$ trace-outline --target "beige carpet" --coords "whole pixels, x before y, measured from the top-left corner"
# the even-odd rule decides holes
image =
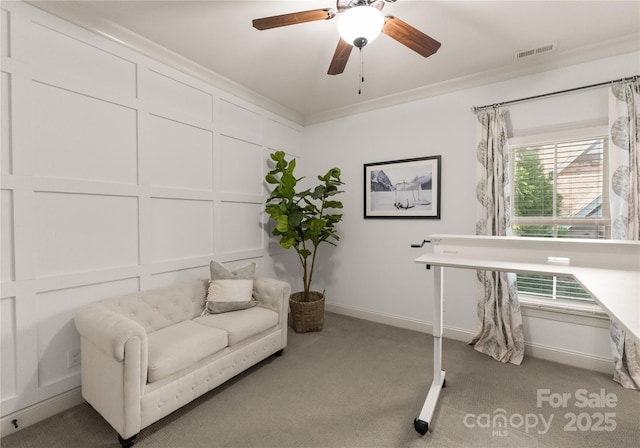
[[[322,332],[297,334],[290,330],[288,347],[281,358],[272,357],[141,432],[134,447],[144,448],[281,447],[371,448],[378,447],[555,447],[572,448],[598,447],[633,448],[640,446],[640,393],[623,389],[607,375],[526,357],[521,366],[500,364],[459,341],[445,340],[443,366],[447,373],[447,386],[443,391],[430,433],[422,437],[414,430],[413,420],[421,411],[432,377],[432,336],[329,313]],[[80,405],[36,425],[24,429],[1,440],[1,448],[71,448],[118,447],[115,431],[88,405]],[[614,408],[596,400],[602,393],[617,401]],[[550,401],[536,402],[541,390],[547,390]],[[557,393],[570,394],[565,407],[554,400],[562,396]],[[500,414],[504,420],[493,419]]]

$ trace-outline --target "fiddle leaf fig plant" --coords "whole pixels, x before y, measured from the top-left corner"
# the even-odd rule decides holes
[[[322,176],[318,175],[319,184],[312,188],[296,192],[297,183],[305,177],[295,178],[296,159],[287,160],[284,151],[276,151],[270,155],[276,166],[265,175],[266,182],[274,187],[266,202],[266,212],[275,223],[272,234],[280,239],[279,244],[286,249],[295,248],[303,269],[303,282],[305,295],[309,293],[313,276],[318,246],[326,242],[336,247],[339,237],[334,226],[342,220],[342,213],[336,213],[336,209],[343,209],[343,204],[334,197],[344,191],[338,189],[343,183],[340,178],[341,170],[335,167]]]

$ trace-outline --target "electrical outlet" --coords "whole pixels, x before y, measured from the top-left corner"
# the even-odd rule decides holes
[[[72,349],[67,352],[67,368],[71,369],[72,368],[80,365],[80,360],[81,358],[79,349]]]

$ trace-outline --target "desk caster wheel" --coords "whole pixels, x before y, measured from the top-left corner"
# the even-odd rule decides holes
[[[428,431],[428,423],[422,420],[418,420],[418,418],[414,419],[414,427],[417,432],[422,435],[425,435]]]

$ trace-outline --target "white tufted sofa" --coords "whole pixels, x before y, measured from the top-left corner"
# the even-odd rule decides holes
[[[287,344],[287,324],[288,302],[291,289],[288,283],[269,278],[257,278],[254,282],[254,295],[259,305],[252,308],[220,314],[201,316],[205,302],[208,282],[204,280],[186,283],[102,300],[82,308],[75,316],[75,323],[81,337],[81,376],[83,397],[117,432],[122,447],[132,447],[140,430],[150,425],[253,365],[273,354],[280,355]]]

